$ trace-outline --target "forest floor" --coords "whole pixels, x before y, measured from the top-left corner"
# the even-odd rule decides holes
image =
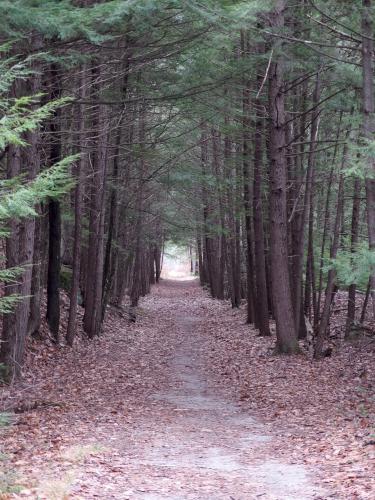
[[[315,363],[305,356],[277,357],[272,354],[273,339],[261,339],[244,321],[244,311],[232,310],[228,304],[213,300],[194,282],[164,281],[142,300],[136,324],[130,324],[114,310],[110,310],[102,337],[90,343],[79,338],[75,350],[34,342],[22,382],[2,391],[1,407],[17,409],[9,426],[1,430],[0,498],[77,499],[205,499],[251,500],[374,499],[375,478],[374,413],[374,341],[368,338],[346,345],[330,358]]]

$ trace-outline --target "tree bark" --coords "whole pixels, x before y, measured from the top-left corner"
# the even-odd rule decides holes
[[[336,272],[332,267],[328,272],[326,289],[325,294],[325,299],[322,313],[317,332],[315,347],[314,352],[314,358],[319,359],[323,354],[323,348],[330,317],[330,311],[335,291],[335,286]],[[330,251],[330,256],[331,260],[335,260],[339,248],[340,238],[340,232],[342,225],[342,220],[344,200],[344,196],[343,192],[344,188],[344,179],[343,172],[347,155],[347,144],[345,144],[343,151],[343,157],[340,172],[340,176],[338,189],[336,213],[333,234],[333,239]],[[349,133],[345,139],[349,140]]]
[[[271,161],[270,172],[270,230],[272,283],[273,305],[276,324],[277,344],[277,352],[287,354],[297,353],[299,349],[295,325],[290,283],[288,257],[287,223],[286,184],[287,172],[285,134],[285,121],[283,67],[282,55],[278,55],[270,65],[269,84],[270,122],[270,157]],[[287,3],[283,0],[277,0],[275,10],[272,17],[272,25],[280,31],[284,26],[284,13]],[[275,49],[280,49],[281,40],[277,40]]]
[[[58,342],[59,338],[60,310],[60,293],[59,295],[60,283],[61,255],[61,211],[60,202],[54,199],[50,199],[48,204],[49,216],[49,239],[48,262],[47,289],[47,309],[46,316],[49,327],[55,341]],[[61,160],[61,111],[57,110],[55,113],[50,125],[51,140],[50,159],[50,166]],[[61,96],[60,77],[59,71],[55,63],[51,67],[51,98],[56,99]]]
[[[308,162],[306,174],[305,192],[302,215],[299,221],[300,225],[298,232],[298,236],[297,253],[294,257],[293,267],[294,269],[293,295],[294,303],[294,311],[295,323],[299,338],[303,338],[303,331],[300,331],[301,319],[302,297],[302,282],[305,239],[305,232],[307,223],[309,219],[309,210],[312,210],[311,201],[313,188],[312,184],[314,178],[313,171],[315,167],[315,151],[318,134],[319,122],[319,118],[318,107],[312,112],[311,121],[312,123],[311,127],[310,148],[308,156]],[[316,80],[313,97],[313,106],[316,106],[320,98],[320,76],[318,72]]]
[[[362,46],[362,66],[363,82],[362,86],[363,96],[362,100],[363,106],[363,135],[366,140],[373,141],[375,130],[375,114],[373,57],[374,45],[373,38],[374,34],[373,29],[373,18],[374,14],[373,9],[372,0],[363,0],[362,19],[362,29],[363,33]],[[375,251],[375,160],[372,154],[367,159],[367,171],[365,183],[366,191],[367,218],[369,245],[370,250]],[[373,311],[373,316],[375,319],[375,271],[371,276],[371,292]]]
[[[354,182],[352,213],[351,230],[351,253],[355,254],[356,247],[358,243],[359,235],[359,225],[360,205],[360,201],[361,181],[357,178]],[[356,284],[354,283],[349,286],[348,293],[348,303],[346,327],[345,336],[349,338],[352,329],[355,323],[356,301]]]
[[[80,274],[81,254],[82,244],[81,240],[83,211],[83,188],[86,172],[87,153],[86,148],[86,131],[84,109],[84,105],[79,103],[77,116],[79,137],[78,138],[79,151],[81,155],[80,159],[76,162],[75,173],[76,182],[74,199],[75,203],[74,211],[75,215],[73,254],[73,267],[72,280],[70,294],[70,302],[68,323],[66,337],[67,345],[73,346],[76,330],[78,297],[80,285]],[[87,84],[86,77],[86,64],[81,68],[82,74],[80,81],[80,98],[82,101],[86,99],[86,88]]]
[[[256,116],[254,138],[254,175],[253,198],[254,239],[255,257],[256,303],[259,333],[263,336],[270,336],[268,305],[265,254],[264,238],[262,186],[263,154],[262,144],[263,128],[264,119],[259,100],[256,101]],[[261,76],[259,76],[257,81],[259,89],[262,82]]]
[[[24,339],[19,336],[17,320],[17,316],[19,309],[19,303],[10,314],[3,314],[3,322],[2,337],[0,345],[0,362],[5,364],[8,371],[6,375],[10,378],[17,377],[21,374],[22,362],[22,357],[24,346]],[[14,220],[9,223],[9,235],[6,240],[5,250],[6,264],[7,268],[15,267],[19,265],[19,223]],[[11,179],[19,175],[21,170],[21,152],[19,146],[10,145],[8,149],[7,162],[7,178]],[[19,285],[15,282],[6,285],[4,291],[5,298],[19,293]]]
[[[100,104],[97,111],[98,115],[97,126],[97,130],[99,134],[99,139],[96,153],[95,170],[92,181],[91,198],[88,255],[86,283],[85,310],[83,325],[86,333],[89,339],[99,335],[102,321],[102,290],[104,258],[104,227],[105,193],[107,166],[108,134],[109,122],[108,109],[105,105]]]
[[[252,195],[250,187],[251,178],[250,175],[250,157],[251,129],[250,106],[251,101],[250,96],[250,83],[245,79],[242,100],[242,106],[243,118],[242,122],[243,134],[243,196],[246,238],[246,259],[247,281],[247,324],[257,323],[255,303],[254,261],[253,242],[252,211]],[[241,49],[243,55],[247,48],[247,36],[242,30],[241,35]]]

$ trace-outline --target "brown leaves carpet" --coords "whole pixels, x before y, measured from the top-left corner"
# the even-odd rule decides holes
[[[81,338],[73,350],[33,341],[23,380],[12,387],[2,389],[1,404],[4,410],[15,409],[19,412],[11,416],[11,425],[1,429],[0,498],[79,499],[260,499],[265,500],[374,499],[374,342],[369,338],[341,346],[330,358],[317,362],[302,356],[288,358],[272,356],[273,339],[261,339],[244,321],[244,312],[232,310],[227,304],[212,300],[193,282],[163,282],[141,302],[137,323],[130,325],[114,311],[110,311],[102,336],[90,343]]]

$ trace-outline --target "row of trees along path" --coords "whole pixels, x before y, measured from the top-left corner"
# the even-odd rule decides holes
[[[0,349],[0,375],[4,382],[16,382],[31,369],[38,338],[77,350],[77,340],[96,341],[102,334],[109,308],[115,307],[133,322],[139,316],[138,303],[160,279],[165,247],[173,243],[190,249],[192,267],[198,271],[200,282],[216,300],[229,300],[234,310],[246,303],[248,323],[254,326],[262,337],[275,337],[273,349],[276,354],[294,355],[306,350],[316,361],[337,353],[346,342],[374,332],[375,294],[374,45],[374,6],[372,0],[237,1],[121,0],[39,0],[0,1],[1,200],[0,211],[3,263],[0,275],[3,290],[0,307],[3,316]]]

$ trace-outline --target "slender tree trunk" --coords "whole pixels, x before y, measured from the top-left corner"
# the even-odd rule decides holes
[[[50,199],[48,204],[49,216],[49,240],[48,263],[47,290],[47,308],[46,317],[51,332],[56,342],[58,342],[59,338],[60,310],[60,293],[59,295],[60,283],[61,253],[61,209],[60,202],[54,199]],[[50,153],[50,166],[61,160],[61,111],[57,110],[50,126],[51,139],[52,143]],[[52,87],[51,98],[56,99],[61,96],[60,75],[57,67],[54,63],[51,68],[51,83]]]
[[[154,249],[154,253],[155,273],[155,282],[159,284],[161,272],[161,249],[159,245],[160,244],[156,244]]]
[[[340,135],[341,129],[342,113],[340,113],[340,123],[337,132],[336,141],[328,182],[326,197],[325,201],[324,218],[324,223],[323,227],[321,249],[320,253],[319,274],[318,292],[317,305],[317,309],[318,315],[320,315],[323,278],[324,258],[328,228],[330,219],[330,202],[334,171],[335,167],[336,159],[338,148],[338,143]]]
[[[226,266],[228,261],[227,254],[227,242],[225,232],[226,231],[224,217],[221,174],[220,169],[220,154],[221,138],[220,133],[213,129],[212,130],[212,172],[216,181],[216,197],[215,216],[217,228],[220,228],[220,233],[216,238],[216,244],[217,252],[213,255],[214,261],[216,288],[216,297],[222,301],[224,298],[224,279]]]
[[[264,238],[263,215],[262,184],[263,151],[262,146],[263,126],[264,118],[260,109],[260,101],[256,103],[256,117],[254,139],[254,176],[253,199],[254,237],[255,259],[256,295],[256,303],[259,331],[262,336],[270,336],[268,309],[268,303],[266,273]],[[262,78],[258,77],[258,87],[262,82]]]
[[[137,307],[142,291],[142,255],[143,239],[142,235],[143,231],[143,219],[142,215],[143,205],[143,197],[145,165],[145,153],[143,150],[139,163],[137,184],[136,219],[136,236],[134,263],[132,283],[130,294],[131,304],[132,307]],[[144,104],[141,110],[140,108],[139,127],[139,144],[145,149],[146,111]]]
[[[335,290],[335,284],[336,274],[335,270],[331,268],[328,273],[324,305],[317,333],[314,353],[314,357],[317,359],[323,355],[323,348],[330,317],[330,312]],[[335,259],[339,248],[340,238],[340,232],[342,225],[342,219],[344,199],[344,179],[343,172],[347,155],[347,144],[345,144],[343,151],[343,156],[340,175],[337,199],[337,204],[334,228],[333,233],[333,239],[330,252],[330,256],[331,260]],[[346,138],[348,140],[348,134]]]
[[[47,292],[47,311],[46,316],[50,330],[56,342],[58,341],[59,334],[60,312],[60,294],[59,296],[60,282],[61,254],[60,255],[61,233],[61,211],[60,202],[57,200],[50,200],[48,205],[49,215],[49,240],[48,263]]]
[[[363,95],[363,135],[366,140],[373,141],[375,130],[375,112],[374,89],[374,76],[373,61],[374,43],[373,39],[374,33],[374,27],[373,18],[374,14],[372,0],[363,0],[362,21],[362,29],[363,33],[362,46],[362,65],[363,83],[362,87]],[[375,161],[372,154],[367,160],[367,167],[368,171],[365,183],[366,191],[367,217],[369,244],[370,249],[375,251]],[[373,311],[373,316],[375,319],[375,271],[371,276],[371,292]]]
[[[235,208],[232,194],[234,186],[233,187],[232,162],[232,150],[231,141],[228,135],[226,135],[224,141],[224,177],[223,181],[226,186],[225,195],[225,213],[224,218],[227,222],[228,231],[227,246],[227,267],[231,304],[233,308],[239,307],[240,303],[239,277],[237,276],[236,255],[236,239],[235,214]],[[229,120],[226,116],[225,121],[227,127],[229,124]]]
[[[305,300],[305,305],[312,310],[312,317],[309,313],[310,322],[313,319],[314,329],[315,332],[319,319],[319,312],[317,305],[317,299],[316,280],[315,265],[314,226],[316,198],[315,193],[315,171],[313,168],[312,172],[310,201],[310,205],[308,221],[308,227],[307,260],[306,269],[308,269],[308,273],[309,281],[306,282],[305,291],[306,295]]]
[[[206,273],[206,269],[204,265],[204,260],[202,244],[202,237],[201,237],[199,229],[197,231],[197,248],[199,272],[200,286],[204,286],[208,284],[208,279]]]
[[[366,313],[369,299],[371,290],[371,278],[370,276],[367,287],[363,304],[361,314],[360,320],[360,324],[363,324],[365,320],[366,317]]]
[[[355,252],[359,237],[359,225],[360,203],[360,199],[361,183],[360,179],[355,179],[354,184],[353,203],[352,210],[351,233],[351,254]],[[348,295],[348,308],[347,312],[346,333],[345,332],[346,338],[350,337],[351,331],[355,323],[356,299],[356,284],[354,283],[349,286]]]
[[[208,139],[205,124],[202,125],[201,142],[201,159],[202,181],[202,194],[203,216],[203,261],[206,271],[211,294],[215,298],[217,298],[217,278],[215,274],[215,267],[214,263],[216,258],[214,244],[209,225],[210,221],[209,217],[210,213],[210,206],[207,185],[207,174],[208,152],[207,141]]]
[[[34,243],[32,274],[32,282],[30,302],[30,308],[28,324],[28,335],[34,335],[38,333],[41,325],[41,305],[43,293],[44,279],[45,272],[44,263],[46,260],[46,253],[47,249],[45,244],[47,228],[47,222],[46,217],[43,211],[43,205],[40,205],[37,210],[39,214],[39,216],[36,220]]]
[[[251,177],[250,176],[250,157],[251,129],[250,106],[251,101],[250,96],[250,83],[245,79],[243,92],[242,103],[243,121],[242,119],[243,135],[243,195],[246,238],[246,247],[247,293],[247,323],[257,323],[257,312],[255,306],[254,260],[253,247],[253,239],[252,216],[251,210],[252,208],[252,194],[250,188]],[[247,35],[243,30],[241,33],[241,51],[244,56],[247,49]]]
[[[300,331],[301,319],[302,297],[302,285],[303,263],[305,240],[305,231],[306,225],[309,219],[309,210],[312,209],[311,202],[311,197],[313,188],[312,183],[314,177],[313,174],[315,158],[315,151],[318,133],[319,118],[318,117],[318,107],[312,113],[311,120],[312,122],[311,129],[310,148],[308,156],[308,163],[306,177],[305,193],[302,214],[300,221],[300,226],[298,232],[298,240],[297,253],[294,257],[294,276],[293,291],[295,323],[299,338],[303,338],[303,331]],[[313,106],[316,106],[320,98],[320,76],[318,72],[313,97]]]
[[[75,175],[76,179],[75,196],[74,198],[75,202],[75,219],[74,232],[73,255],[73,269],[70,296],[70,302],[68,323],[66,336],[67,344],[73,346],[76,329],[77,307],[80,284],[80,275],[81,253],[82,244],[81,239],[83,211],[83,188],[86,172],[86,166],[87,158],[85,134],[86,134],[84,108],[84,104],[79,104],[77,116],[79,137],[78,138],[79,150],[81,157],[77,162]],[[80,99],[85,101],[87,92],[86,89],[87,82],[85,77],[87,68],[83,65],[82,72],[82,76],[80,80]]]
[[[103,277],[103,292],[102,315],[103,321],[105,312],[109,299],[112,287],[114,275],[117,264],[117,256],[118,254],[116,246],[118,237],[119,213],[118,187],[119,177],[119,160],[121,136],[121,129],[120,126],[117,132],[114,155],[112,177],[112,183],[110,195],[109,210],[109,217],[105,253]]]

